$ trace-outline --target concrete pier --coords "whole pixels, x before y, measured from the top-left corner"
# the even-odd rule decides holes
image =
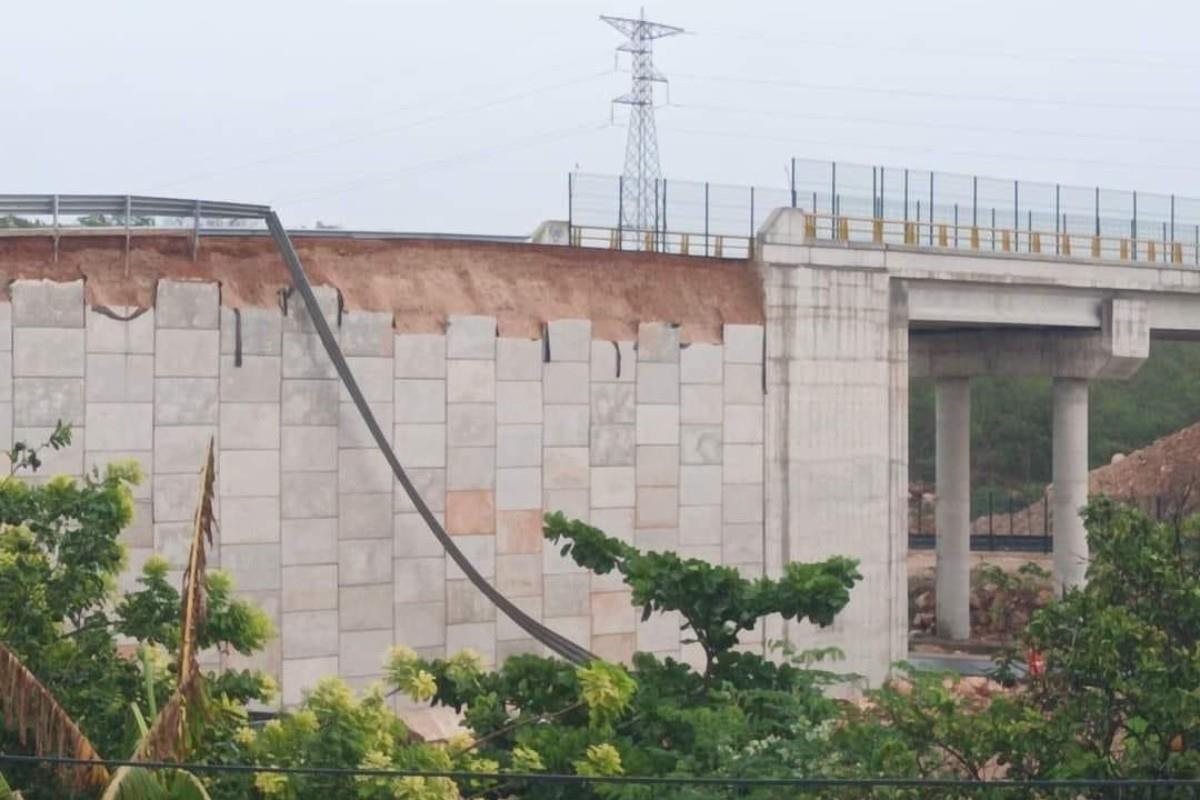
[[[937,378],[935,390],[936,424],[936,613],[938,636],[954,640],[967,640],[970,635],[969,581],[970,563],[970,379],[962,377]]]
[[[1056,586],[1060,589],[1076,587],[1084,582],[1088,559],[1088,548],[1085,528],[1079,512],[1088,500],[1088,382],[1082,378],[1054,378],[1053,389],[1053,504],[1052,509],[1054,524],[1054,574]]]

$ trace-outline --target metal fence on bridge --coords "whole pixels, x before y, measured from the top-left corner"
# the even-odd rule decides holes
[[[574,245],[742,258],[752,253],[756,230],[775,207],[792,207],[806,211],[805,232],[810,239],[924,247],[1180,265],[1200,265],[1200,199],[1094,187],[1086,187],[910,169],[802,159],[793,159],[786,187],[736,186],[664,179],[656,181],[654,222],[648,231],[622,227],[621,177],[572,173],[568,180],[568,216]]]

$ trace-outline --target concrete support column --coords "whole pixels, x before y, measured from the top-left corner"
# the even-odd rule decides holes
[[[1088,383],[1086,379],[1068,378],[1055,378],[1053,384],[1053,466],[1054,578],[1059,589],[1076,587],[1084,582],[1088,559],[1088,548],[1083,520],[1079,512],[1088,500]]]
[[[936,410],[936,615],[938,636],[954,640],[967,640],[970,634],[969,576],[970,572],[970,383],[968,378],[954,377],[937,379],[935,396]]]

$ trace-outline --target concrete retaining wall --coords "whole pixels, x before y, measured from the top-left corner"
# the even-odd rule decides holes
[[[386,649],[401,642],[433,655],[471,646],[491,662],[538,647],[482,598],[445,556],[389,473],[325,356],[312,325],[294,298],[279,308],[228,308],[214,282],[159,281],[153,309],[86,307],[82,283],[16,280],[10,302],[0,306],[0,441],[41,441],[60,417],[76,426],[73,446],[48,458],[45,472],[73,474],[119,457],[139,459],[149,479],[137,492],[136,520],[125,536],[132,574],[155,551],[182,568],[204,444],[214,435],[218,443],[219,541],[210,561],[232,573],[240,594],[254,599],[276,621],[281,637],[254,659],[223,655],[230,666],[258,666],[280,677],[289,704],[322,676],[336,673],[359,685],[378,679]],[[542,511],[561,510],[639,545],[736,565],[750,575],[764,570],[764,351],[761,325],[725,325],[723,344],[681,344],[678,328],[663,322],[642,323],[636,341],[595,340],[588,320],[552,320],[541,339],[498,338],[492,316],[452,316],[443,334],[395,334],[390,313],[343,312],[332,288],[317,293],[360,385],[422,494],[481,571],[530,614],[605,657],[627,660],[636,649],[695,660],[700,652],[680,644],[678,620],[659,614],[643,624],[618,579],[588,575],[542,543]],[[762,633],[745,636],[747,647],[762,648]]]

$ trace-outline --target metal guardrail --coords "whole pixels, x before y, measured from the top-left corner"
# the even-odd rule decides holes
[[[740,242],[735,252],[750,256],[757,227],[775,207],[794,207],[807,212],[806,233],[811,240],[870,243],[880,245],[1055,256],[1136,263],[1200,266],[1200,198],[1004,179],[888,167],[793,159],[786,188],[735,186],[663,179],[656,183],[654,224],[646,231],[621,229],[621,177],[571,173],[568,182],[568,216],[575,245],[675,252],[716,256],[715,247],[697,247],[692,242],[710,243],[715,238]]]

